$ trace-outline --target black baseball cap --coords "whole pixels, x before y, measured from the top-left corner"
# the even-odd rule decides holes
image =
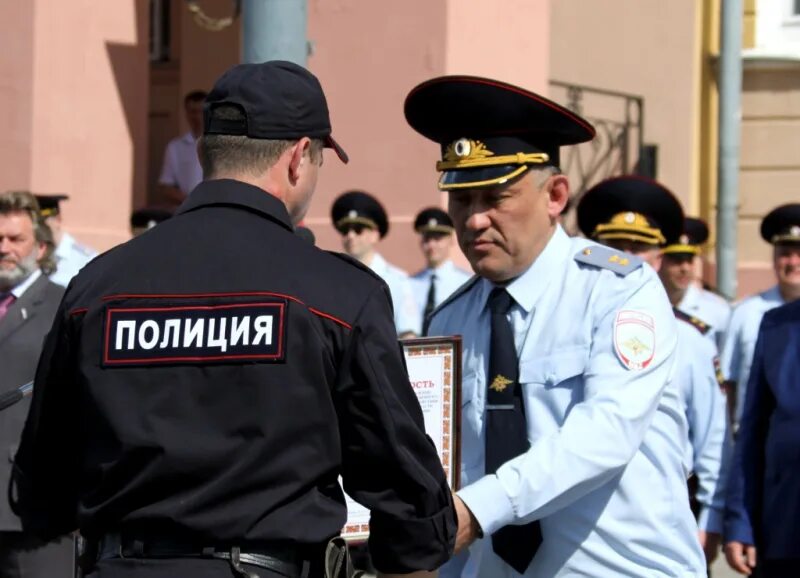
[[[348,163],[348,155],[333,138],[327,102],[319,81],[311,72],[292,62],[278,60],[255,64],[240,64],[230,69],[219,78],[205,100],[204,111],[204,135],[237,135],[260,139],[290,140],[305,137],[322,139],[326,148],[332,148],[344,163]],[[241,120],[224,119],[214,115],[214,110],[221,105],[232,105],[240,109],[244,116]]]

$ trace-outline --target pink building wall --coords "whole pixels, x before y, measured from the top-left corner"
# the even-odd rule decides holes
[[[98,249],[104,249],[128,238],[128,219],[133,198],[143,193],[148,81],[147,41],[147,3],[131,0],[111,2],[31,0],[27,2],[5,2],[0,5],[0,26],[6,28],[4,57],[0,64],[3,87],[1,108],[15,130],[0,133],[0,150],[4,151],[3,169],[0,173],[0,189],[18,188],[40,193],[67,193],[72,199],[62,207],[67,227],[80,239]]]

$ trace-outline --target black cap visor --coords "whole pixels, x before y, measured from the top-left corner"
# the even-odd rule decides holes
[[[510,164],[512,165],[504,165],[481,167],[470,169],[464,169],[443,171],[437,187],[442,191],[457,189],[488,187],[501,185],[522,175],[530,169],[530,165]]]
[[[349,162],[349,157],[342,147],[335,141],[331,135],[327,135],[329,136],[323,138],[324,146],[326,148],[330,148],[334,150],[341,161],[346,164]]]

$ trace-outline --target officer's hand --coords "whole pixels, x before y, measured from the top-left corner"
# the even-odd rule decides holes
[[[474,541],[481,536],[481,530],[477,521],[472,513],[460,497],[454,494],[453,499],[458,522],[458,527],[454,554],[458,553],[469,546]]]
[[[721,544],[722,538],[719,533],[700,531],[699,532],[699,538],[700,544],[704,552],[707,564],[709,565],[716,559]]]
[[[735,571],[745,575],[750,575],[753,569],[756,565],[756,550],[755,546],[746,544],[739,542],[732,541],[725,544],[724,550],[728,565]]]

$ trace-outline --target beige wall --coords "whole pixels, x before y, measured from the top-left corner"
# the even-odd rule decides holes
[[[329,155],[307,222],[316,233],[320,247],[341,250],[340,241],[330,222],[329,209],[335,197],[348,188],[363,188],[379,197],[391,215],[391,230],[380,251],[399,265],[411,271],[421,268],[422,262],[412,224],[416,212],[423,207],[440,203],[444,200],[435,187],[438,176],[433,166],[439,154],[437,146],[424,140],[407,126],[403,114],[403,102],[408,90],[421,81],[442,74],[486,74],[540,89],[546,85],[548,61],[548,1],[514,0],[510,10],[498,11],[492,3],[471,3],[468,11],[461,0],[438,1],[410,0],[388,4],[371,0],[309,0],[309,37],[315,48],[308,66],[319,76],[328,96],[335,134],[352,158],[346,167]]]
[[[759,228],[762,217],[777,205],[800,200],[800,147],[797,142],[800,129],[800,68],[773,67],[769,68],[747,67],[743,73],[741,167],[738,251],[740,270],[740,295],[764,289],[774,284],[771,262],[772,248],[760,238]]]
[[[696,196],[693,165],[696,161],[694,127],[697,120],[697,67],[699,54],[697,21],[700,15],[693,0],[675,0],[668,2],[661,0],[606,0],[602,2],[587,2],[583,0],[552,0],[552,17],[550,55],[550,77],[555,80],[641,95],[645,100],[645,143],[658,144],[658,179],[672,189],[689,208],[695,207]],[[588,117],[596,113],[590,108],[582,112]]]
[[[4,33],[5,49],[1,65],[3,82],[2,108],[13,131],[4,130],[0,136],[0,150],[4,151],[4,169],[0,173],[0,189],[21,188],[43,193],[64,192],[72,197],[63,209],[66,227],[82,240],[98,249],[105,249],[127,238],[127,225],[131,204],[144,190],[148,69],[147,64],[147,3],[130,0],[112,2],[31,0],[27,2],[5,2],[0,5],[0,20]]]

